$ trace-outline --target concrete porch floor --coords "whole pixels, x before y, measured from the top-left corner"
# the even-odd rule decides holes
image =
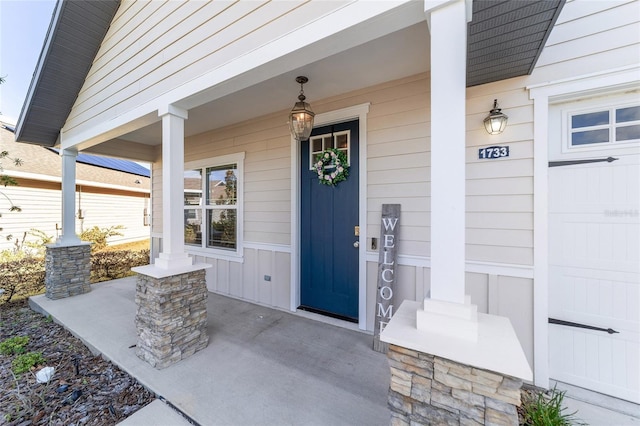
[[[135,315],[135,277],[93,285],[91,293],[52,301],[43,295],[30,298],[30,304],[33,309],[51,316],[87,344],[95,353],[99,353],[122,368],[151,390],[201,425],[389,425],[387,394],[390,374],[385,355],[372,351],[372,336],[363,333],[326,324],[288,313],[209,293],[208,304],[208,332],[210,339],[208,347],[189,358],[163,370],[156,370],[138,358],[131,346],[136,344]],[[130,425],[165,425],[188,424],[156,401],[122,423]]]
[[[136,344],[135,317],[135,277],[92,285],[92,292],[66,299],[50,300],[43,295],[30,298],[30,305],[35,310],[51,316],[87,344],[94,353],[100,353],[199,424],[208,425],[389,425],[387,394],[390,376],[386,356],[371,350],[372,336],[356,331],[312,320],[304,317],[209,293],[208,304],[208,332],[210,339],[208,347],[189,358],[164,370],[156,370],[138,358],[132,345]],[[640,425],[640,410],[637,404],[628,403],[598,394],[559,384],[558,388],[567,391],[565,402],[568,413],[579,411],[575,416],[591,426]],[[157,400],[120,423],[124,426],[168,426],[189,425],[187,421],[164,403]]]

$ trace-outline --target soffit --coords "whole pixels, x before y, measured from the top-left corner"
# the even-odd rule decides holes
[[[299,71],[310,77],[310,84],[304,88],[308,99],[319,99],[429,70],[428,32],[424,22],[325,59],[321,63],[311,64],[233,95],[189,111],[185,132],[192,135],[217,126],[237,122],[249,114],[260,115],[286,108],[292,93],[291,83]],[[16,130],[16,140],[51,146],[56,144],[58,135],[65,122],[118,6],[119,0],[84,1],[66,0],[58,3],[36,72]],[[532,71],[547,38],[564,4],[564,0],[521,1],[517,0],[473,0],[473,18],[468,27],[468,54],[467,87],[528,74]],[[120,137],[121,139],[153,145],[159,144],[158,123]],[[224,117],[226,123],[214,123],[216,117]],[[262,95],[266,89],[272,94],[266,98]],[[279,99],[286,99],[286,105],[277,103]],[[239,103],[242,108],[232,108]]]
[[[52,19],[16,129],[16,140],[50,146],[54,145],[77,97],[119,5],[119,0],[84,1],[80,0],[59,0],[54,9]]]
[[[529,74],[533,71],[535,64],[564,4],[564,0],[514,1],[510,0],[473,0],[473,18],[468,27],[467,44],[467,86],[473,86]]]

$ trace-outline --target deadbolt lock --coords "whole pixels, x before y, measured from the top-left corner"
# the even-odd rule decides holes
[[[359,226],[355,226],[354,229],[354,236],[359,236],[360,233]]]

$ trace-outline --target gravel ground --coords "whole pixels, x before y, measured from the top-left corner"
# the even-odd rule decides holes
[[[29,336],[29,341],[25,348],[25,352],[41,352],[46,362],[27,372],[17,375],[12,372],[12,363],[17,355],[0,355],[0,425],[22,426],[35,425],[114,425],[155,399],[154,395],[144,388],[132,377],[111,363],[91,353],[81,342],[62,327],[46,317],[31,310],[25,302],[0,305],[0,343],[13,336]],[[37,384],[36,373],[45,366],[55,367],[55,372],[49,383]]]

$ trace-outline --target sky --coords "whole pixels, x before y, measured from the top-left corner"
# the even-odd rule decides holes
[[[6,80],[0,87],[0,121],[11,123],[17,122],[47,33],[56,1],[52,0],[0,0],[0,76]]]

